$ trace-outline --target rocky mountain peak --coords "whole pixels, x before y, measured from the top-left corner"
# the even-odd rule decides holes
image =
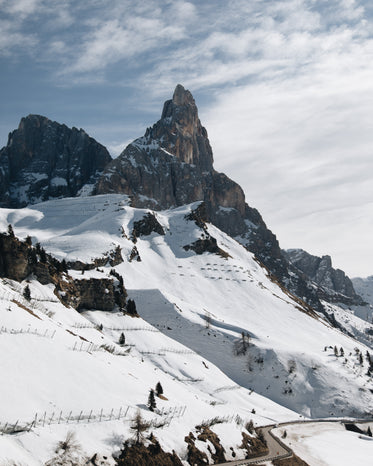
[[[164,105],[162,114],[161,119],[170,117],[175,116],[172,114],[179,112],[181,107],[190,106],[190,110],[192,110],[192,113],[197,116],[198,111],[193,97],[189,90],[187,90],[180,84],[178,84],[175,89],[172,100],[167,100]]]
[[[189,90],[186,90],[182,85],[178,84],[175,89],[172,99],[165,102],[163,108],[161,119],[152,127],[147,129],[144,137],[145,143],[153,145],[155,141],[165,150],[175,156],[182,162],[195,165],[204,171],[208,171],[212,170],[213,156],[206,129],[202,126],[198,116],[198,110],[193,97]]]
[[[84,185],[88,183],[94,184],[97,178],[111,158],[106,148],[88,136],[84,130],[75,128],[69,128],[40,115],[31,114],[21,119],[18,129],[9,134],[7,146],[0,150],[0,207],[20,207],[57,197],[75,196]]]

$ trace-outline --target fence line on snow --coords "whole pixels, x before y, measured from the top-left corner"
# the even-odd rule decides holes
[[[109,411],[105,412],[103,408],[97,411],[92,410],[85,412],[82,409],[78,414],[71,411],[65,413],[61,410],[50,413],[36,413],[32,421],[27,422],[18,420],[14,423],[0,423],[0,431],[1,435],[6,435],[23,432],[28,432],[37,427],[42,427],[54,424],[71,424],[104,422],[123,419],[130,420],[137,408],[129,406],[126,406],[115,409],[113,408]],[[169,425],[172,419],[182,417],[186,411],[186,406],[178,406],[165,409],[156,410],[153,412],[161,418],[153,418],[150,422],[150,426],[154,428],[160,428]]]

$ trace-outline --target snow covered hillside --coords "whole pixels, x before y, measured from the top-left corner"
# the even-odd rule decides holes
[[[31,466],[42,464],[52,457],[55,445],[73,426],[87,456],[99,452],[108,456],[119,449],[124,439],[130,437],[130,420],[139,408],[147,419],[152,420],[155,434],[166,451],[174,450],[185,460],[186,452],[185,436],[203,421],[217,417],[224,418],[225,422],[215,426],[231,460],[230,445],[241,458],[245,455],[240,449],[242,424],[251,419],[258,425],[306,417],[352,416],[363,417],[373,410],[373,380],[368,374],[367,347],[328,325],[307,306],[280,288],[247,250],[233,239],[210,224],[204,224],[197,214],[199,203],[155,213],[131,207],[126,195],[102,195],[93,197],[54,200],[18,210],[0,209],[0,230],[4,231],[12,223],[16,236],[23,238],[30,235],[34,244],[38,242],[50,253],[61,260],[89,263],[120,248],[123,261],[114,267],[108,265],[84,271],[68,270],[72,278],[107,278],[112,268],[122,276],[130,298],[134,299],[140,318],[124,315],[119,309],[112,312],[89,310],[80,313],[63,305],[57,298],[52,285],[43,285],[30,278],[31,301],[22,296],[25,284],[6,279],[0,280],[1,333],[0,337],[1,371],[4,382],[1,389],[0,423],[3,431],[15,424],[25,426],[35,420],[36,428],[16,436],[0,436],[0,460],[12,459]],[[157,412],[152,413],[146,406],[149,392],[159,381],[162,385],[165,397],[157,399]],[[118,344],[123,332],[126,343]]]

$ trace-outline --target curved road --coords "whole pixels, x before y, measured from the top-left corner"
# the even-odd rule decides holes
[[[257,464],[274,459],[279,459],[289,457],[293,454],[291,449],[285,445],[276,437],[270,432],[274,428],[278,425],[270,425],[272,426],[267,426],[257,429],[262,431],[267,442],[267,445],[269,450],[268,454],[249,459],[245,459],[221,463],[217,466],[225,466],[246,465]]]
[[[215,466],[232,466],[258,464],[275,459],[280,459],[293,456],[293,451],[271,432],[272,429],[282,426],[298,424],[321,422],[357,423],[365,423],[372,422],[372,420],[346,419],[319,419],[317,420],[305,420],[301,421],[285,422],[261,427],[257,429],[262,431],[266,440],[269,450],[268,454],[249,459],[245,459],[221,463]]]

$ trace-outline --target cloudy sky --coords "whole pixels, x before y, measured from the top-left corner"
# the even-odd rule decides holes
[[[316,255],[330,254],[335,267],[343,268],[351,277],[373,275],[373,6],[371,1],[354,0],[132,0],[0,0],[0,146],[6,145],[8,132],[16,128],[21,117],[31,113],[38,113],[65,124],[84,128],[89,134],[108,147],[113,156],[159,118],[164,100],[170,98],[177,83],[181,83],[192,92],[198,105],[201,121],[207,129],[214,152],[215,168],[226,173],[244,188],[248,204],[259,209],[267,224],[277,234],[282,248],[301,247]]]

